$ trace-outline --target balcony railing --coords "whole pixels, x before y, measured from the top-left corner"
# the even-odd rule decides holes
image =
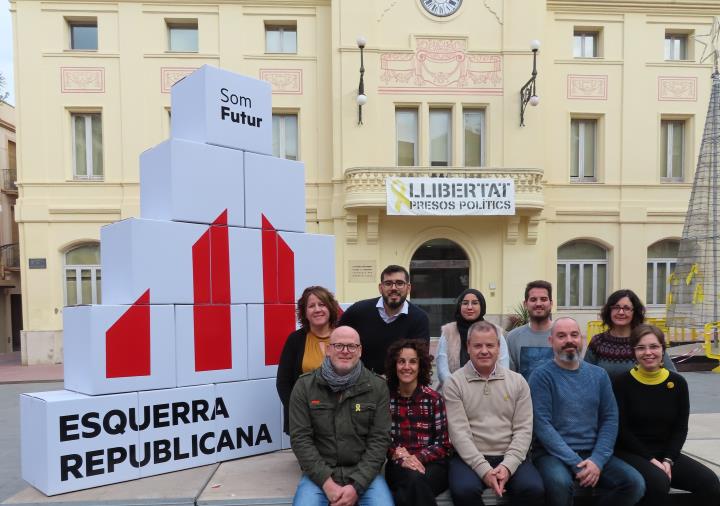
[[[345,208],[386,207],[386,178],[391,177],[425,177],[448,178],[506,178],[514,180],[515,188],[516,209],[533,210],[538,211],[544,209],[543,179],[543,170],[533,168],[436,167],[356,167],[345,170]]]
[[[17,192],[16,179],[17,181],[17,174],[16,170],[10,169],[2,169],[2,190],[8,192]]]
[[[0,267],[5,270],[19,270],[20,266],[19,245],[18,243],[11,243],[0,246]]]

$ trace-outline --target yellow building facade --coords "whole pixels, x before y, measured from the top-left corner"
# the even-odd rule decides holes
[[[466,286],[481,289],[488,301],[488,315],[497,320],[518,306],[526,281],[542,278],[553,282],[556,311],[593,320],[608,293],[619,288],[634,288],[654,314],[663,314],[667,281],[680,238],[706,113],[712,65],[701,61],[703,47],[693,36],[709,32],[717,2],[681,0],[592,1],[428,0],[252,0],[184,2],[12,0],[18,123],[18,201],[15,215],[19,226],[24,306],[22,344],[24,364],[62,361],[62,312],[65,305],[101,302],[100,226],[139,214],[138,155],[170,135],[170,86],[204,63],[269,81],[273,88],[273,139],[275,154],[305,162],[308,231],[336,235],[337,299],[348,302],[376,295],[379,272],[393,262],[411,267],[414,300],[430,311],[433,336],[451,315],[453,298]],[[513,178],[516,187],[515,216],[387,216],[385,179],[393,177]],[[531,40],[542,41],[537,57],[539,106],[525,109],[525,127],[520,127],[520,89],[532,75]],[[361,57],[357,39],[367,38],[363,52],[365,105],[357,107]]]
[[[15,205],[18,193],[16,184],[17,174],[17,151],[15,122],[16,112],[13,106],[0,101],[0,176],[0,245],[0,354],[20,350],[20,336],[22,325],[22,317],[20,271],[18,237],[18,228],[14,220]]]

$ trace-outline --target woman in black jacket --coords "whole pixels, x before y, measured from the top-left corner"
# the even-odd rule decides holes
[[[339,306],[332,293],[324,287],[318,286],[310,286],[304,290],[300,298],[297,302],[297,318],[301,327],[288,336],[281,355],[277,372],[276,385],[284,410],[284,432],[289,434],[289,419],[288,412],[290,396],[296,380],[301,374],[312,371],[321,365],[325,355],[325,346],[328,342],[331,331],[335,328],[339,317]]]
[[[699,462],[681,452],[688,430],[689,406],[689,394],[687,382],[681,375],[664,367],[665,339],[663,332],[655,326],[641,324],[633,329],[629,341],[637,364],[633,369],[618,376],[614,382],[614,389],[619,411],[619,431],[615,449],[615,454],[640,472],[646,483],[646,494],[638,505],[659,506],[670,504],[669,487],[690,491],[691,504],[702,505],[720,505],[720,482],[714,472]]]

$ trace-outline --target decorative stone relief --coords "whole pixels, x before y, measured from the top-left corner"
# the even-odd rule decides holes
[[[98,67],[61,67],[61,93],[105,93],[105,79],[104,77],[105,69]]]
[[[518,241],[519,234],[520,216],[516,215],[509,217],[507,223],[506,236],[505,240],[507,244],[514,244]]]
[[[607,100],[607,91],[608,75],[568,75],[567,80],[567,99],[597,100]]]
[[[267,81],[271,84],[273,94],[303,94],[302,69],[260,69],[259,79]]]
[[[357,244],[358,235],[357,224],[357,215],[349,213],[347,213],[345,218],[346,230],[346,244]]]
[[[195,68],[186,67],[180,68],[171,68],[163,67],[161,70],[161,93],[169,93],[172,86],[177,82],[197,69]]]
[[[539,230],[540,219],[539,215],[529,217],[528,221],[527,230],[526,243],[533,245],[537,243],[538,236]]]
[[[660,76],[658,79],[658,101],[697,101],[697,77],[664,77]]]
[[[380,93],[408,94],[437,92],[488,95],[502,95],[502,56],[495,54],[484,54],[467,51],[467,40],[461,39],[417,38],[415,52],[386,52],[380,54]]]
[[[370,213],[367,217],[367,244],[377,244],[379,236],[379,215],[376,213]]]

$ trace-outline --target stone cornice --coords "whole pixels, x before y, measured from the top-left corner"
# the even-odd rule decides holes
[[[100,4],[141,3],[147,5],[172,5],[176,6],[180,4],[187,5],[210,5],[227,4],[242,5],[248,7],[309,7],[330,6],[332,0],[192,0],[185,2],[174,0],[153,0],[149,2],[144,0],[40,0],[44,4],[63,4],[67,5]],[[34,2],[38,2],[38,0],[9,0],[11,11],[15,3]]]
[[[720,13],[720,7],[717,1],[703,0],[699,1],[695,0],[547,0],[547,10],[552,11],[566,11],[596,13],[608,13],[643,12],[655,14],[687,14],[716,15]]]

